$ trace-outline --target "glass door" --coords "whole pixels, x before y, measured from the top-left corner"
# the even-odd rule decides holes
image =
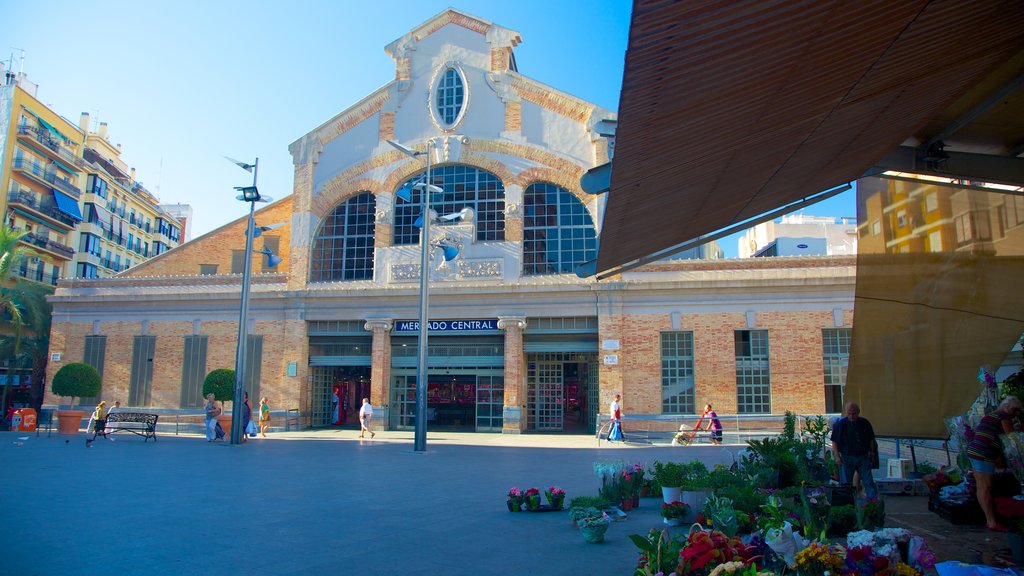
[[[476,395],[476,432],[502,432],[503,422],[504,392],[503,376],[481,376],[477,378]]]
[[[563,430],[564,404],[563,367],[561,361],[537,361],[532,364],[528,376],[531,389],[532,410],[531,410],[533,429],[537,431],[559,431]]]

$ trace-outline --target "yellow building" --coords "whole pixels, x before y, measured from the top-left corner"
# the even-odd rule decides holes
[[[14,273],[33,281],[55,285],[58,279],[69,274],[75,250],[74,237],[76,226],[81,220],[79,182],[84,172],[84,163],[81,156],[83,135],[79,129],[42,104],[36,97],[37,87],[26,79],[24,74],[5,72],[0,68],[4,84],[0,89],[0,186],[3,190],[2,202],[5,225],[28,232],[23,240],[39,255],[24,260]]]
[[[82,222],[78,230],[73,275],[80,278],[110,277],[180,244],[182,225],[178,220],[159,206],[159,200],[135,179],[135,169],[130,167],[121,159],[121,147],[110,142],[107,123],[100,122],[97,131],[90,131],[90,116],[82,112],[79,128],[86,135],[83,155],[85,176],[82,200]]]

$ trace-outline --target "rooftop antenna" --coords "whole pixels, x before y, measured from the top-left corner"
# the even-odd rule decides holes
[[[19,77],[23,72],[25,57],[25,50],[21,48],[11,47],[12,50],[20,51],[20,56]],[[11,67],[13,67],[13,60],[14,56],[12,52],[11,61]]]

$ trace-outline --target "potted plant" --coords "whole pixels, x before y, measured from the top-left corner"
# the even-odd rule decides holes
[[[600,509],[590,506],[575,506],[570,508],[569,513],[570,518],[575,526],[577,527],[580,520],[587,518],[592,518],[599,517],[603,514]]]
[[[607,531],[611,521],[607,516],[602,514],[601,516],[585,518],[578,520],[579,529],[586,542],[591,543],[599,543],[604,541],[604,536]]]
[[[700,460],[694,460],[682,466],[683,470],[680,488],[681,492],[679,500],[686,503],[694,515],[702,513],[706,500],[711,494],[709,479],[709,473],[705,465]]]
[[[51,392],[59,396],[71,397],[70,409],[57,411],[59,433],[73,435],[78,433],[85,412],[81,410],[75,410],[75,398],[97,396],[101,390],[101,378],[98,372],[93,366],[83,363],[70,363],[59,369],[51,381]]]
[[[684,478],[685,467],[680,463],[670,462],[662,463],[656,460],[653,465],[654,471],[654,479],[661,487],[663,499],[664,503],[669,503],[680,500],[680,493]]]
[[[231,412],[223,408],[225,402],[233,400],[235,381],[235,370],[222,368],[213,370],[207,374],[202,387],[202,394],[204,398],[210,393],[214,393],[214,399],[222,403],[222,412],[216,419],[226,433],[230,434],[232,419]]]
[[[552,508],[559,509],[563,507],[565,496],[565,490],[558,487],[552,486],[545,491],[545,497]]]
[[[520,512],[523,502],[523,495],[520,489],[513,487],[508,491],[507,498],[507,505],[510,512]]]
[[[531,487],[524,493],[524,500],[528,510],[539,510],[541,503],[540,491],[535,487]]]
[[[662,504],[660,513],[665,524],[671,526],[678,526],[683,523],[684,519],[688,513],[689,506],[681,501],[674,501],[674,502]]]

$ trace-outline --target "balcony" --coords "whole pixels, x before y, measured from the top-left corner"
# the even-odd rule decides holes
[[[82,192],[75,185],[68,181],[57,177],[56,171],[48,171],[37,161],[30,161],[23,157],[15,157],[13,165],[13,169],[29,175],[38,181],[64,192],[77,200]]]
[[[35,247],[40,248],[60,257],[67,259],[71,259],[74,255],[74,250],[70,247],[62,244],[43,236],[39,236],[33,233],[29,233],[23,237],[23,241]]]
[[[77,225],[75,219],[60,211],[55,205],[42,203],[37,199],[35,195],[24,191],[13,191],[8,194],[7,200],[9,208],[19,207],[30,210],[36,214],[45,217],[69,228],[73,228]]]
[[[84,167],[84,161],[56,139],[52,138],[49,132],[42,128],[25,125],[18,125],[18,138],[24,141],[42,144],[42,151],[54,159],[61,160],[68,162],[79,168]]]

